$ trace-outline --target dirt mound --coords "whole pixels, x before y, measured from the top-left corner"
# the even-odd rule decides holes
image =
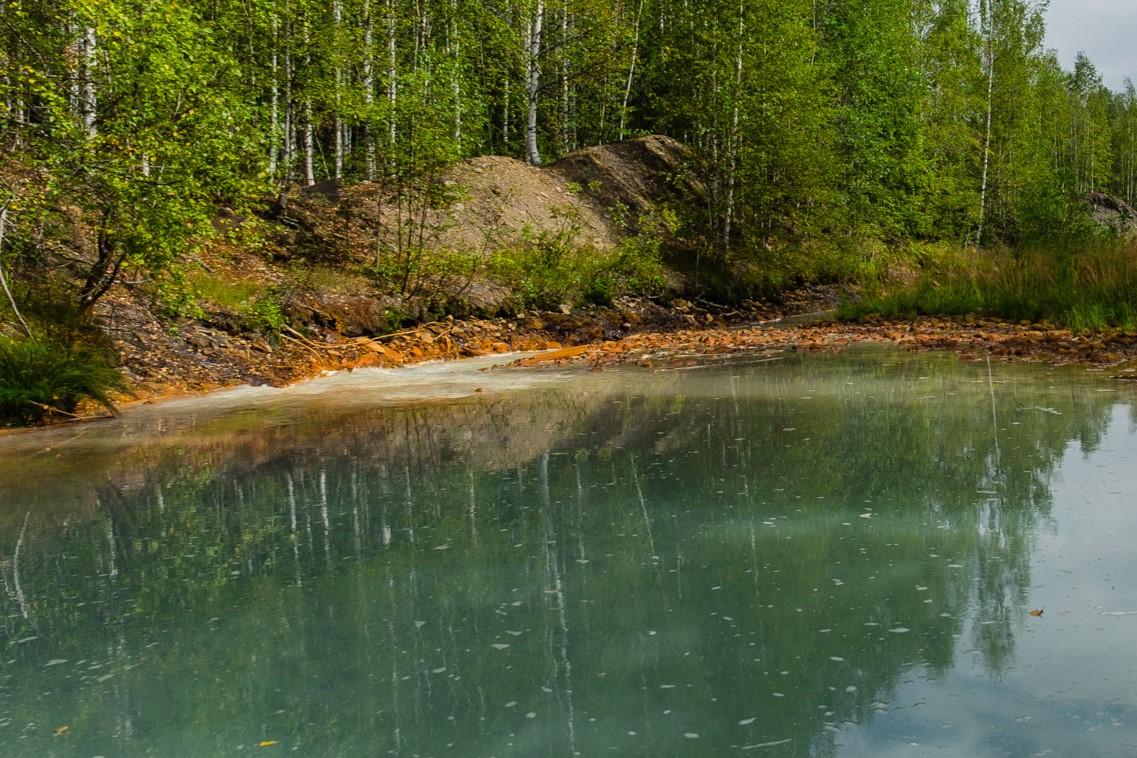
[[[549,168],[549,172],[556,174],[580,188],[589,205],[610,218],[615,208],[624,207],[631,213],[628,223],[634,223],[636,217],[661,202],[698,202],[704,195],[704,188],[692,168],[692,153],[681,143],[664,135],[651,135],[626,141],[588,148],[569,154]]]
[[[276,218],[287,230],[277,241],[285,257],[295,254],[322,262],[368,261],[380,251],[401,250],[409,243],[427,249],[466,253],[482,253],[520,248],[553,234],[574,245],[610,249],[635,228],[639,215],[659,203],[690,203],[702,196],[702,186],[690,170],[690,151],[668,136],[651,136],[580,150],[545,168],[534,167],[512,158],[500,156],[472,157],[453,166],[428,190],[432,195],[424,203],[422,194],[411,198],[412,207],[400,206],[391,192],[378,182],[337,187],[330,183],[309,188],[290,198]]]
[[[572,234],[579,244],[605,248],[614,246],[618,240],[617,230],[610,217],[594,203],[587,202],[566,177],[558,172],[535,167],[511,158],[499,156],[485,156],[462,161],[449,172],[445,181],[454,189],[459,199],[443,211],[439,220],[443,228],[438,238],[438,245],[452,249],[471,251],[509,248],[543,235]]]
[[[467,159],[453,168],[446,179],[466,198],[449,207],[440,242],[459,249],[479,249],[488,242],[490,249],[509,246],[541,234],[575,233],[577,244],[606,248],[614,245],[633,227],[640,214],[663,202],[688,202],[701,196],[704,190],[690,169],[691,153],[684,145],[667,136],[653,135],[575,151],[549,167],[538,168],[508,157],[495,156]]]

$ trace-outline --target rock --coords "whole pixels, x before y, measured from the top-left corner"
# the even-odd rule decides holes
[[[377,354],[369,352],[360,358],[354,363],[353,368],[381,367],[383,363]]]
[[[303,319],[294,319],[292,311],[302,308],[308,311],[320,324],[333,328],[344,336],[353,337],[381,333],[389,329],[388,309],[379,298],[363,295],[348,295],[332,292],[314,292],[301,295],[287,313],[291,321],[303,323]]]
[[[360,345],[371,354],[382,357],[385,362],[389,364],[398,365],[402,363],[404,359],[400,353],[377,342],[369,341],[363,341]]]
[[[1119,198],[1105,193],[1096,192],[1087,194],[1086,200],[1088,204],[1092,220],[1099,226],[1104,228],[1117,237],[1124,239],[1137,239],[1137,210]]]

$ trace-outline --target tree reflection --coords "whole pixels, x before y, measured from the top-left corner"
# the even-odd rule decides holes
[[[210,427],[151,448],[86,453],[87,487],[5,484],[4,577],[10,608],[3,622],[12,673],[0,695],[10,723],[69,723],[76,743],[99,753],[226,752],[268,736],[308,754],[513,753],[673,752],[685,733],[697,734],[702,753],[780,740],[786,755],[835,754],[834,729],[873,718],[905,676],[939,676],[951,667],[961,646],[977,648],[994,677],[1010,665],[1029,583],[1034,534],[1050,508],[1049,482],[1072,442],[1092,450],[1109,422],[1113,400],[1082,386],[1059,386],[1008,371],[1015,381],[987,384],[985,371],[934,357],[893,362],[849,355],[780,366],[618,376],[601,385],[509,399],[379,410],[249,429]],[[0,729],[6,752],[41,754],[51,737],[34,731],[20,743]]]

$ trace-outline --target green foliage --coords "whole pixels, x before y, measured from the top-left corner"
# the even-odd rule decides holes
[[[446,200],[441,171],[460,158],[488,153],[520,155],[529,117],[546,156],[647,132],[667,132],[689,144],[703,180],[682,221],[714,269],[741,268],[744,288],[843,276],[872,276],[879,256],[862,250],[876,241],[1023,244],[1055,238],[1093,236],[1082,202],[1086,192],[1108,190],[1137,201],[1137,92],[1111,93],[1085,55],[1067,73],[1044,47],[1043,4],[1034,0],[853,0],[819,3],[809,0],[567,0],[558,4],[486,0],[385,3],[368,0],[158,3],[154,0],[34,0],[7,5],[0,35],[0,202],[10,203],[6,248],[27,264],[66,272],[77,308],[89,311],[124,272],[157,278],[191,258],[200,243],[215,235],[220,207],[237,213],[270,188],[285,198],[296,183],[371,181],[385,197],[376,212],[373,268],[385,289],[411,299],[438,276],[426,256],[436,233],[428,213]],[[621,290],[651,290],[656,274],[630,271],[658,256],[640,239],[593,275],[558,272],[558,241],[545,239],[520,252],[532,292],[578,291],[600,301]],[[237,235],[245,246],[263,244],[253,228]],[[276,323],[270,304],[263,304],[258,322]]]
[[[74,342],[40,338],[18,339],[0,338],[0,420],[25,423],[41,421],[46,418],[73,413],[81,401],[90,400],[114,411],[110,393],[124,389],[123,380],[104,354]]]
[[[853,320],[871,315],[906,318],[922,315],[956,315],[977,314],[1019,321],[1046,322],[1079,330],[1093,330],[1111,327],[1137,329],[1137,248],[1132,245],[1103,244],[1081,249],[1066,248],[1058,253],[1033,249],[1016,254],[1004,251],[996,253],[967,250],[940,251],[904,282],[886,282],[871,288],[860,301],[842,304],[839,316]]]
[[[203,272],[193,274],[171,289],[176,294],[169,302],[178,304],[178,314],[201,318],[206,316],[208,310],[217,310],[234,315],[236,325],[245,331],[276,335],[284,326],[286,322],[282,307],[285,298],[279,288],[254,281],[242,280],[220,275],[207,274]]]
[[[533,234],[520,249],[494,254],[489,264],[490,275],[510,288],[520,307],[556,308],[561,305],[574,305],[583,303],[610,304],[615,297],[628,294],[650,295],[659,292],[666,282],[660,252],[664,235],[673,231],[677,222],[673,213],[662,211],[655,214],[647,214],[641,219],[637,233],[626,238],[612,251],[578,244],[579,231],[575,224],[568,224],[558,231]]]
[[[283,312],[281,298],[276,292],[270,289],[248,304],[241,314],[244,323],[249,330],[269,334],[278,334],[286,324],[286,318]]]

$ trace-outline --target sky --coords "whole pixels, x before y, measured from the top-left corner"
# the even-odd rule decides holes
[[[1084,51],[1095,65],[1107,86],[1120,91],[1127,76],[1137,81],[1137,0],[1051,0],[1046,16],[1047,46],[1056,49],[1063,67],[1069,70],[1078,51]]]

